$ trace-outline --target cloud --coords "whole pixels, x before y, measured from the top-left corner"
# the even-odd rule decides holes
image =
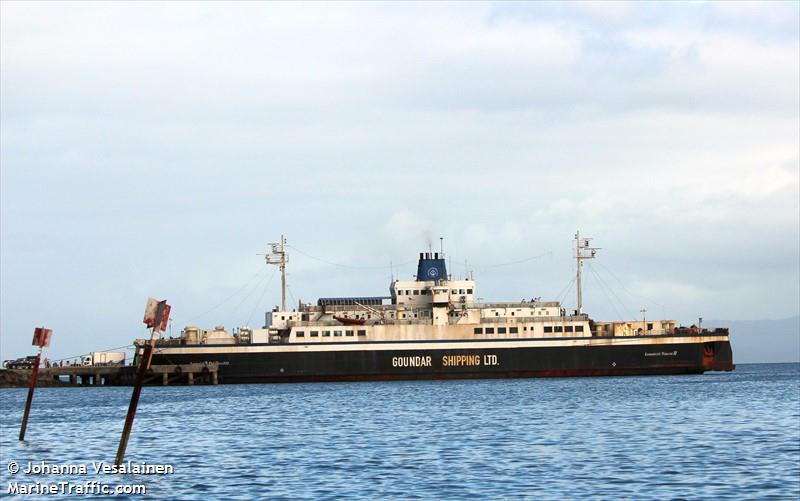
[[[98,342],[79,333],[110,333],[116,346],[133,337],[147,295],[168,295],[178,318],[207,309],[231,294],[262,269],[264,244],[287,233],[290,243],[319,261],[293,250],[289,279],[295,296],[384,293],[392,261],[395,276],[411,277],[417,253],[445,236],[445,248],[460,275],[463,261],[478,269],[482,298],[555,297],[574,274],[570,240],[576,229],[596,237],[603,260],[629,289],[643,289],[678,319],[694,318],[698,309],[717,318],[797,315],[800,143],[800,66],[797,3],[541,3],[392,4],[194,3],[128,4],[3,2],[0,20],[0,246],[2,351],[21,351],[25,343],[5,333],[25,332],[31,323],[57,323],[64,348],[98,349]],[[209,321],[235,325],[247,320],[261,289],[235,312],[222,306]],[[588,308],[600,318],[615,315],[598,291]],[[273,280],[262,300],[275,302],[278,293]],[[513,268],[489,266],[520,261]]]

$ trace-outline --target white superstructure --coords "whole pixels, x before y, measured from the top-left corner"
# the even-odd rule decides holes
[[[471,279],[454,280],[447,274],[444,253],[421,253],[415,280],[394,280],[389,287],[390,295],[385,297],[356,297],[322,298],[315,304],[301,304],[290,310],[285,305],[285,269],[288,258],[285,238],[272,246],[272,252],[266,255],[267,262],[280,267],[282,283],[281,305],[266,313],[264,326],[259,329],[243,327],[230,334],[221,326],[209,331],[190,326],[183,330],[182,342],[186,344],[304,344],[361,342],[477,340],[576,338],[667,335],[676,332],[675,320],[659,320],[619,322],[595,322],[581,311],[581,269],[583,260],[594,258],[598,248],[590,247],[590,240],[576,233],[577,287],[577,309],[569,313],[559,302],[535,300],[515,302],[481,302],[476,300],[476,282]]]

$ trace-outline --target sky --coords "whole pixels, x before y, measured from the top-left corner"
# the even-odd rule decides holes
[[[573,236],[577,229],[601,249],[584,270],[584,308],[594,319],[669,318],[689,325],[699,317],[734,320],[782,319],[800,314],[800,9],[798,2],[343,3],[129,3],[0,2],[0,358],[28,355],[34,326],[53,328],[52,359],[123,346],[147,334],[141,319],[148,296],[170,301],[173,336],[186,325],[262,326],[265,311],[280,301],[279,277],[260,255],[284,233],[289,243],[289,304],[326,296],[386,295],[391,277],[412,279],[418,253],[443,246],[454,279],[474,272],[478,296],[487,300],[562,299],[567,307],[575,306]]]

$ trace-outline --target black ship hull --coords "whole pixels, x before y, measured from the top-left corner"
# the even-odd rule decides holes
[[[305,345],[251,345],[247,346],[203,345],[156,348],[152,365],[170,365],[208,363],[218,363],[218,382],[224,384],[247,383],[382,380],[500,378],[696,374],[714,370],[734,370],[731,347],[727,337],[704,336],[682,339],[676,336],[665,337],[616,339],[603,343],[583,339],[576,343],[565,340],[525,340],[514,343],[504,342],[444,342],[438,341],[399,343],[340,343]]]

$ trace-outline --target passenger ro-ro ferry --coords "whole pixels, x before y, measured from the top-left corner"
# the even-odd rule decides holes
[[[625,322],[597,322],[582,311],[581,272],[584,260],[595,258],[597,249],[590,246],[590,239],[575,235],[577,308],[569,312],[557,301],[483,302],[476,299],[476,282],[470,277],[456,281],[448,275],[444,253],[430,252],[420,253],[415,280],[392,280],[387,297],[343,297],[321,298],[314,304],[298,304],[297,308],[287,309],[285,272],[288,259],[286,239],[272,245],[272,252],[266,256],[268,263],[279,267],[282,278],[281,306],[267,312],[263,328],[241,327],[230,333],[222,327],[207,330],[192,326],[184,328],[179,339],[159,340],[151,364],[217,363],[220,383],[418,379],[491,378],[684,374],[734,370],[728,330],[677,327],[675,320],[633,320]],[[139,349],[147,341],[137,340]]]

